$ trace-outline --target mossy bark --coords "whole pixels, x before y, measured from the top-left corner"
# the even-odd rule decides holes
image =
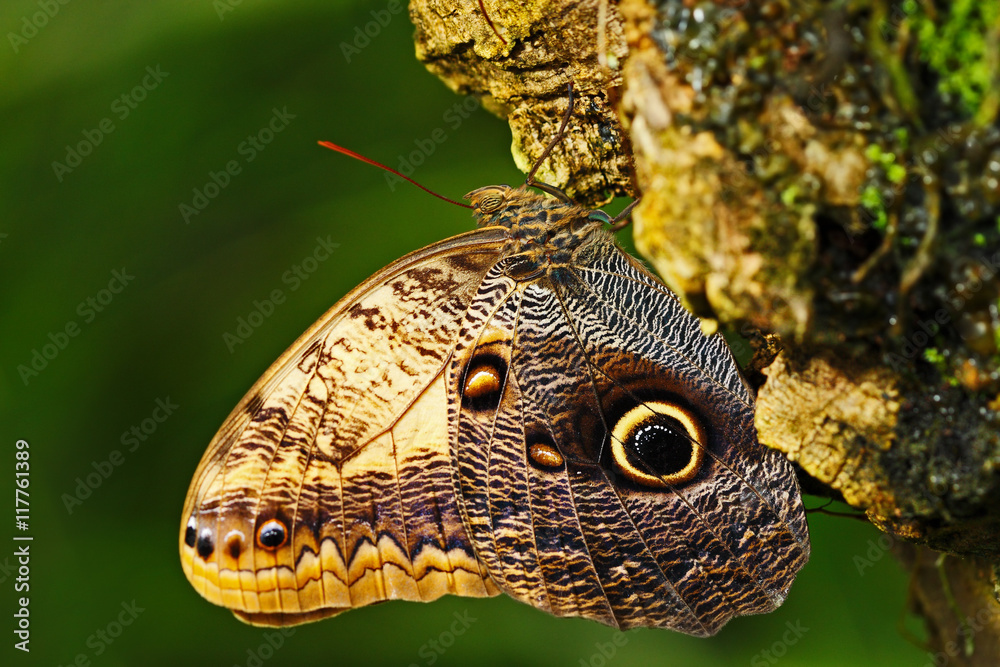
[[[564,188],[581,202],[601,203],[614,194],[642,194],[633,218],[636,246],[694,311],[758,343],[771,332],[780,336],[781,353],[754,360],[762,370],[757,409],[758,437],[799,464],[807,488],[849,502],[886,533],[910,544],[901,560],[914,574],[914,604],[927,620],[933,651],[945,651],[951,664],[1000,664],[995,631],[998,617],[996,565],[1000,558],[1000,193],[1000,2],[856,1],[829,3],[781,1],[553,0],[528,7],[500,2],[411,0],[418,57],[457,92],[480,95],[490,109],[511,121],[515,162],[526,171],[554,133],[566,106],[566,84],[572,80],[579,97],[566,139],[542,168],[540,179]],[[974,619],[985,608],[992,616],[983,631],[954,656],[946,651],[962,614]],[[932,549],[953,555],[937,568],[948,576],[927,575]],[[943,594],[946,579],[951,589],[977,591],[976,595]]]

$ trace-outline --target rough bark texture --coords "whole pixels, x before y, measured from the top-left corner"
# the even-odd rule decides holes
[[[513,137],[512,152],[517,166],[527,172],[556,133],[566,109],[567,83],[574,83],[577,99],[566,137],[536,176],[539,180],[561,188],[577,200],[594,204],[608,201],[615,194],[632,193],[630,151],[614,105],[622,79],[614,67],[627,53],[620,15],[607,6],[602,21],[597,0],[570,3],[559,0],[525,3],[483,2],[491,21],[487,21],[477,1],[419,0],[410,4],[410,15],[416,27],[416,56],[455,92],[480,96],[486,107],[509,121]],[[599,23],[603,26],[604,66],[600,63],[595,49]]]
[[[412,0],[418,56],[456,91],[477,94],[511,123],[515,160],[525,171],[557,128],[569,80],[583,96],[566,141],[539,173],[583,202],[602,202],[610,193],[642,193],[633,226],[638,249],[695,311],[749,337],[778,333],[784,350],[764,360],[756,415],[760,439],[798,463],[809,488],[846,500],[891,536],[910,543],[901,561],[914,572],[914,606],[926,617],[933,651],[945,651],[952,664],[998,664],[996,565],[1000,558],[1000,313],[1000,2],[859,1],[840,3],[668,0],[552,1],[526,9],[512,3],[451,2]],[[971,617],[986,609],[991,622],[954,656],[945,650],[955,636],[955,609]],[[931,572],[929,548],[954,555]]]

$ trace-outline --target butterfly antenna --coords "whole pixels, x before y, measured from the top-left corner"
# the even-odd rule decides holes
[[[545,160],[547,159],[554,148],[563,138],[571,116],[574,104],[573,87],[572,81],[567,85],[568,91],[568,104],[567,109],[560,126],[556,134],[546,147],[527,176],[525,183],[526,185],[538,187],[534,179],[535,174]]]
[[[472,206],[451,199],[437,193],[421,184],[413,179],[406,176],[397,171],[370,158],[366,157],[351,150],[327,141],[318,141],[319,145],[382,169],[399,177],[407,181],[428,193],[440,199],[450,203],[470,210]]]
[[[506,46],[507,42],[497,30],[494,24],[490,18],[485,8],[483,0],[479,0],[478,4],[483,14],[486,21],[491,29],[501,42]]]
[[[640,200],[636,199],[628,205],[614,218],[608,221],[610,224],[609,231],[616,232],[628,226],[631,220],[630,216],[632,211],[638,204]]]

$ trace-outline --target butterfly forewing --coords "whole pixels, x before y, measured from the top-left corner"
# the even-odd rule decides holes
[[[443,594],[493,595],[497,589],[483,576],[456,506],[449,458],[444,375],[462,316],[497,254],[497,230],[477,230],[414,253],[383,270],[338,303],[291,347],[254,386],[217,434],[199,466],[186,501],[180,548],[184,569],[195,588],[209,600],[229,607],[247,621],[271,624],[295,623],[386,599],[432,600]]]

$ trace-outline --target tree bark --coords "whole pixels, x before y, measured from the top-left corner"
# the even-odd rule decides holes
[[[481,96],[489,109],[511,121],[515,162],[527,171],[553,135],[566,108],[566,84],[572,80],[579,97],[566,139],[543,166],[540,177],[586,203],[604,202],[612,194],[642,193],[633,217],[636,246],[695,313],[751,338],[734,352],[759,348],[753,366],[761,369],[756,422],[761,442],[782,451],[800,466],[803,487],[848,502],[899,544],[895,551],[913,575],[912,604],[928,624],[931,647],[957,665],[1000,664],[998,584],[1000,545],[1000,9],[998,0],[977,3],[859,0],[835,3],[781,1],[553,0],[526,8],[512,2],[410,0],[418,57],[454,90]],[[982,627],[965,638],[971,620]]]

